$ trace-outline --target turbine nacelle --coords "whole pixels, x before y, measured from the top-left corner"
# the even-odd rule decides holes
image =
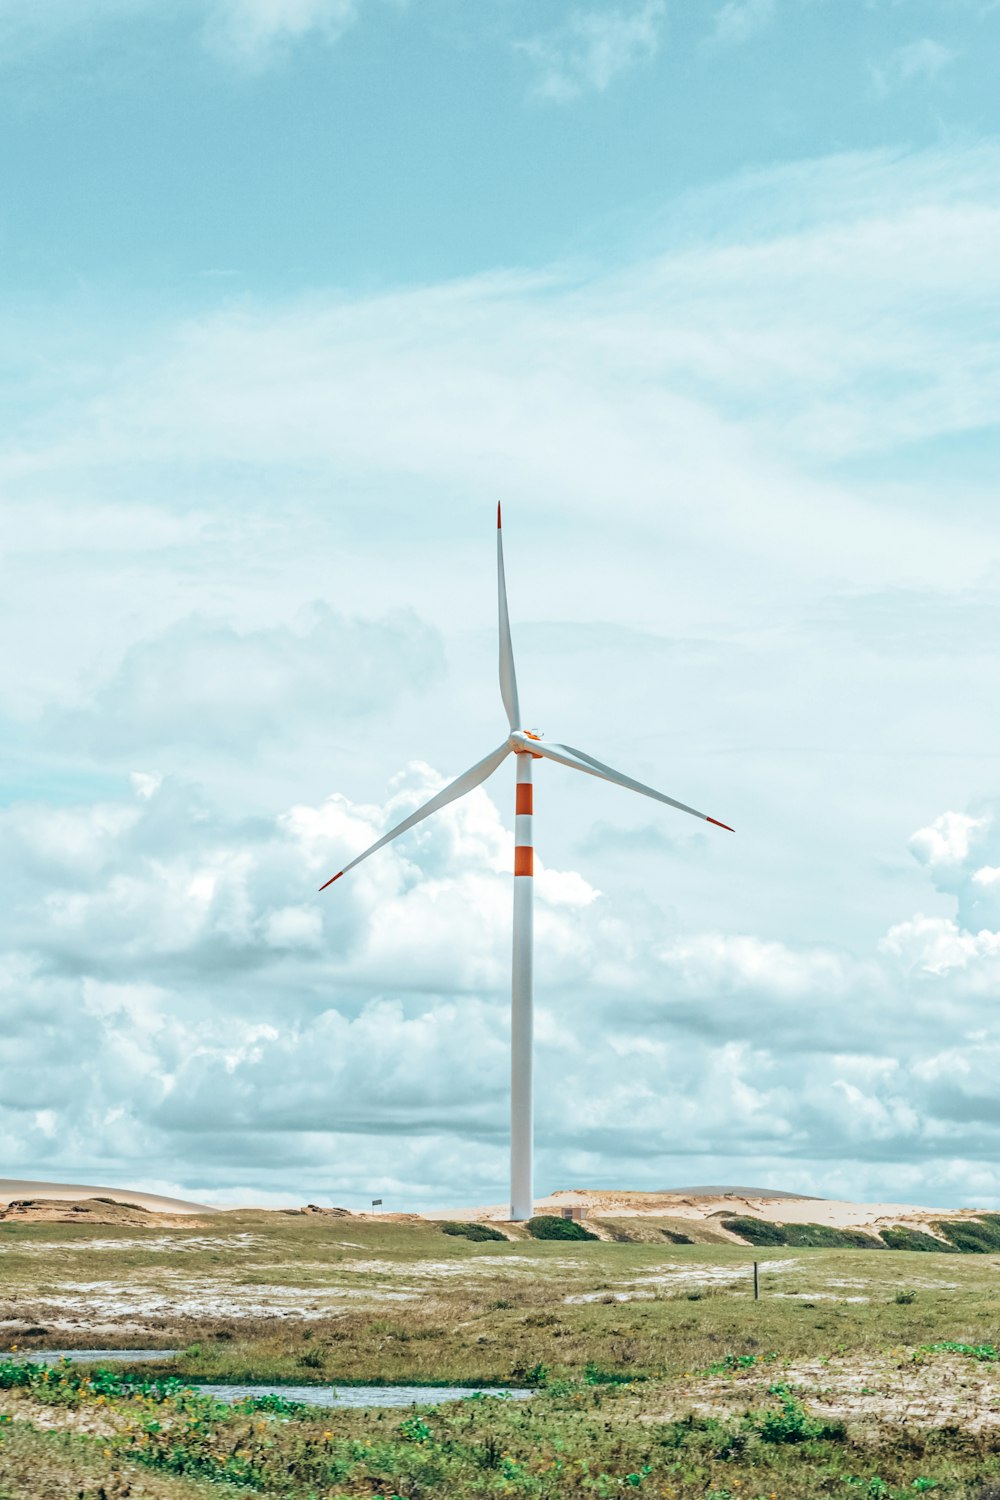
[[[543,753],[538,748],[542,737],[538,732],[520,729],[512,731],[508,741],[509,748],[516,754],[530,754],[536,758],[542,758]]]

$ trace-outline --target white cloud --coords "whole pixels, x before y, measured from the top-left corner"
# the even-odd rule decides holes
[[[240,66],[256,71],[267,66],[294,45],[306,41],[331,44],[357,21],[361,0],[208,0],[209,8],[206,34],[210,44]]]
[[[589,91],[604,92],[621,75],[655,56],[659,48],[666,9],[665,0],[642,0],[630,8],[620,7],[574,12],[563,28],[517,43],[518,50],[530,60],[536,70],[532,91],[536,98],[556,103],[566,103]]]
[[[939,872],[945,867],[959,867],[967,861],[972,846],[977,837],[989,829],[990,821],[988,817],[976,817],[954,812],[946,812],[938,817],[930,826],[917,830],[910,839],[911,850],[921,862]]]
[[[894,57],[900,77],[907,79],[926,77],[933,78],[944,68],[954,61],[958,54],[953,50],[931,38],[922,38],[900,48]]]
[[[946,68],[956,61],[959,55],[956,51],[933,39],[924,37],[916,40],[897,49],[880,64],[869,64],[869,71],[877,94],[884,98],[903,85],[919,80],[933,80]]]
[[[34,49],[68,43],[91,45],[111,36],[120,48],[125,27],[155,26],[166,31],[174,24],[202,37],[206,45],[228,63],[255,74],[281,60],[297,45],[332,45],[357,22],[365,0],[31,0],[30,5],[17,0],[0,0],[0,36],[5,64]]]
[[[769,26],[776,15],[776,0],[727,0],[715,13],[710,41],[719,46],[739,45]]]
[[[0,816],[0,997],[8,1039],[0,1088],[0,1142],[11,1170],[52,1174],[112,1162],[115,1176],[180,1181],[188,1191],[315,1197],[318,1189],[354,1203],[382,1182],[402,1205],[502,1197],[505,1176],[511,839],[496,810],[492,787],[454,805],[319,897],[315,880],[441,781],[435,772],[416,767],[384,808],[357,807],[341,799],[250,822],[220,815],[189,789],[168,782],[121,802],[67,811],[82,829],[100,827],[112,847],[77,841],[73,860],[41,869],[25,860],[25,825],[48,826],[42,807]],[[663,917],[596,894],[575,871],[538,883],[538,1137],[546,1186],[589,1174],[655,1186],[704,1176],[703,1167],[831,1192],[1000,1202],[993,1084],[998,1047],[982,1005],[1000,978],[1000,928],[971,933],[952,918],[902,921],[866,956],[712,931],[661,940]]]

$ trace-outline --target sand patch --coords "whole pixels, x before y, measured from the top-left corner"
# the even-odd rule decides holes
[[[611,1299],[624,1302],[633,1300],[652,1299],[664,1291],[731,1286],[742,1281],[752,1282],[752,1268],[747,1266],[728,1267],[668,1263],[655,1268],[650,1273],[591,1292],[569,1294],[562,1299],[565,1304],[586,1304]],[[799,1261],[791,1259],[758,1262],[761,1272],[783,1273],[798,1267]]]

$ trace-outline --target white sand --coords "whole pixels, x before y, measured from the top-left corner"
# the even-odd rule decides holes
[[[113,1188],[75,1183],[71,1184],[9,1179],[0,1179],[0,1206],[6,1207],[11,1201],[27,1199],[34,1200],[58,1200],[75,1202],[97,1197],[109,1198],[118,1203],[137,1205],[152,1212],[178,1214],[198,1214],[216,1211],[208,1207],[188,1201],[146,1193],[140,1190]]]

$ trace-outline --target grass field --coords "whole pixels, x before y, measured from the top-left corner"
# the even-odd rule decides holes
[[[0,1272],[7,1347],[0,1495],[126,1496],[226,1493],[299,1497],[370,1496],[608,1495],[762,1497],[941,1495],[1000,1498],[1000,1259],[991,1255],[936,1255],[907,1251],[744,1249],[733,1244],[469,1242],[426,1224],[244,1213],[170,1231],[8,1223],[0,1224]],[[177,1346],[156,1373],[190,1382],[210,1379],[337,1383],[485,1383],[539,1386],[531,1401],[474,1400],[423,1411],[234,1411],[164,1386],[136,1395],[115,1378],[89,1383],[78,1369],[47,1377],[18,1363],[24,1348]],[[761,1261],[761,1301],[752,1299],[753,1255]]]

